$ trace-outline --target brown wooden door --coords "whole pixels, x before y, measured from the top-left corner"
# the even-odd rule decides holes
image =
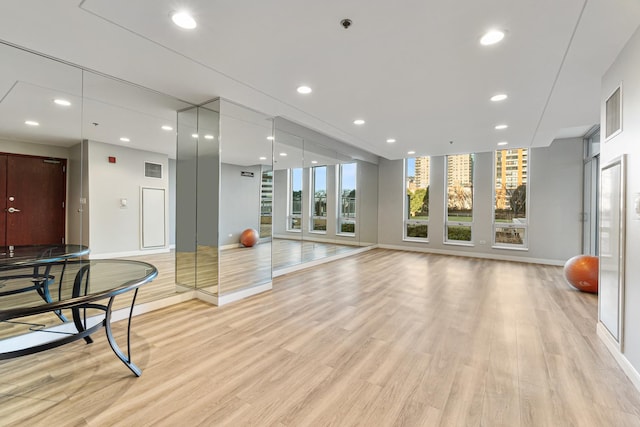
[[[6,181],[7,175],[7,156],[0,153],[0,247],[6,246],[6,221],[7,211],[6,213],[7,203],[6,190],[7,185]]]
[[[66,160],[14,155],[7,155],[5,207],[6,229],[5,237],[6,245],[19,246],[23,245],[54,244],[64,243],[65,229],[65,212]]]

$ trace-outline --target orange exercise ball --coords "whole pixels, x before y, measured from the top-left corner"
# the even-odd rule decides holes
[[[255,245],[258,241],[259,239],[259,235],[257,231],[254,229],[250,228],[243,231],[240,236],[240,242],[243,246],[247,247],[251,247]]]
[[[579,255],[571,258],[564,264],[564,276],[568,283],[579,290],[585,292],[594,293],[598,293],[598,270],[599,266],[598,261],[598,257],[586,255]]]

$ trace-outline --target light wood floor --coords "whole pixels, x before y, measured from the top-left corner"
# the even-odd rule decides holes
[[[221,292],[224,294],[271,281],[272,245],[260,244],[252,248],[237,248],[220,251],[220,273]],[[279,268],[351,251],[359,247],[316,242],[275,239],[273,246],[273,257],[274,267]],[[158,270],[158,277],[148,284],[141,286],[136,302],[140,304],[154,301],[174,295],[178,292],[183,292],[189,288],[176,287],[175,274],[175,252],[136,256],[123,258],[152,263]],[[0,339],[29,333],[30,328],[41,329],[59,325],[60,321],[52,312],[20,319],[20,323],[8,322],[0,322]],[[2,307],[8,307],[22,305],[36,305],[41,302],[35,291],[11,296],[2,297]],[[132,292],[115,298],[114,309],[130,307]],[[194,262],[190,263],[186,261],[187,266],[181,273],[185,283],[194,283],[195,279],[188,279],[187,275],[194,275]],[[209,265],[199,272],[204,277],[214,277],[218,274],[217,270]],[[74,275],[73,271],[68,271],[65,278],[70,290]],[[204,249],[202,257],[208,261],[217,257],[217,250],[215,256]],[[202,288],[215,296],[218,292],[218,286]],[[64,310],[66,317],[71,320],[70,310]],[[59,270],[54,267],[53,274],[59,278]]]
[[[595,334],[597,297],[572,290],[563,282],[561,269],[556,267],[382,250],[378,249],[274,279],[274,290],[221,308],[191,301],[133,319],[133,358],[144,371],[137,379],[112,355],[104,337],[97,333],[95,344],[74,343],[51,351],[0,363],[0,425],[183,426],[352,426],[640,426],[640,396]],[[119,334],[125,326],[117,324]]]

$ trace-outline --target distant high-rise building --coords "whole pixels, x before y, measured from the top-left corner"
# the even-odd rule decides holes
[[[430,158],[431,157],[415,157],[415,188],[427,188],[429,185]]]
[[[501,150],[496,152],[496,188],[501,187],[507,189],[514,189],[523,184],[527,184],[527,165],[528,149],[515,149]]]
[[[515,149],[501,150],[496,152],[496,174],[495,179],[496,209],[509,209],[511,204],[510,201],[509,192],[515,189],[521,185],[527,185],[528,155],[528,149],[520,149]]]
[[[471,187],[473,182],[473,154],[465,154],[463,155],[451,155],[447,156],[447,181],[448,187],[453,187],[457,186],[466,187]]]

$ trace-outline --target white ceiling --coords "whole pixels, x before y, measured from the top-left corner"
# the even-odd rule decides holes
[[[325,1],[295,0],[264,1],[160,0],[57,0],[26,0],[3,3],[0,19],[0,39],[169,94],[196,104],[220,95],[273,116],[280,116],[390,159],[405,157],[409,149],[420,155],[495,150],[497,142],[507,140],[512,147],[548,145],[554,138],[579,136],[599,121],[600,78],[640,23],[640,2],[633,0],[480,0],[434,2],[422,0],[384,1],[375,0]],[[200,26],[194,31],[181,30],[172,24],[168,14],[181,6],[192,11]],[[503,43],[488,47],[479,46],[479,38],[490,27],[507,31]],[[490,95],[506,92],[510,98],[499,104],[489,102]],[[303,96],[294,91],[300,83],[313,87],[312,95]],[[12,90],[27,91],[35,89],[30,78]],[[346,31],[338,24],[343,17],[353,19],[353,26]],[[351,123],[357,117],[368,122],[359,128]],[[495,124],[508,123],[508,130],[495,131]],[[397,138],[396,144],[386,144],[386,138]]]

